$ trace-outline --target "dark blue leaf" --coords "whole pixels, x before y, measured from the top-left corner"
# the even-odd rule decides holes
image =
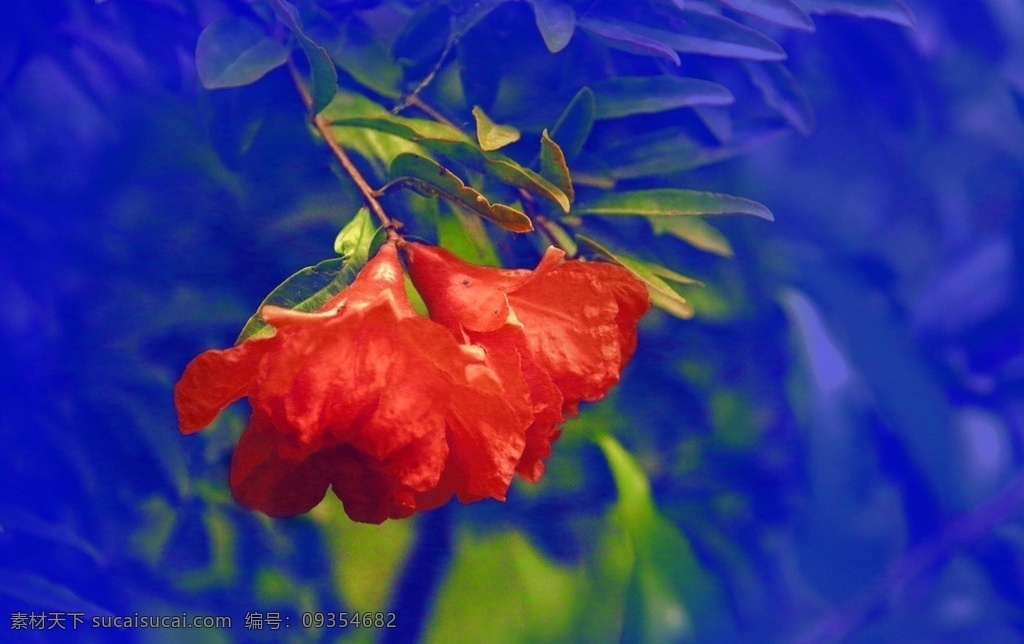
[[[659,34],[653,35],[640,33],[644,28],[638,25],[629,25],[628,28],[622,25],[588,17],[582,19],[578,22],[579,26],[597,37],[611,47],[637,54],[648,56],[656,56],[666,58],[679,65],[680,59],[674,50],[659,39]]]
[[[778,113],[801,134],[809,137],[815,126],[815,115],[810,102],[791,73],[783,64],[774,62],[745,62],[744,66],[753,84],[759,89],[767,104]]]
[[[548,50],[553,53],[560,51],[567,46],[573,35],[576,23],[576,16],[572,6],[562,0],[527,0],[533,8],[537,25]]]
[[[653,113],[697,105],[727,105],[733,103],[734,99],[730,91],[719,84],[698,79],[662,75],[645,77],[618,77],[598,82],[591,86],[597,98],[597,119],[617,118],[635,114]]]
[[[908,27],[913,27],[915,23],[914,14],[903,0],[798,0],[799,4],[808,11],[812,13],[837,13],[850,15],[863,18],[871,18],[884,20]]]
[[[205,88],[211,89],[243,86],[254,82],[287,60],[289,53],[289,48],[267,36],[261,27],[246,19],[230,16],[213,22],[202,31],[196,45],[196,66],[200,80]]]
[[[718,0],[723,4],[730,8],[785,27],[805,31],[814,31],[814,23],[810,16],[799,6],[791,0]]]

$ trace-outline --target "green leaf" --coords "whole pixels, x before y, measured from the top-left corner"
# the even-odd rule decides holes
[[[321,503],[309,514],[321,527],[326,546],[332,554],[333,574],[327,579],[332,579],[339,597],[355,611],[388,611],[388,594],[399,577],[415,534],[413,522],[387,521],[379,525],[354,522],[345,515],[341,503]]]
[[[648,217],[656,234],[671,234],[682,240],[687,242],[700,249],[726,257],[733,257],[734,253],[732,248],[726,237],[711,225],[699,217],[683,216],[679,217]]]
[[[312,85],[311,89],[313,114],[317,114],[321,111],[330,103],[337,91],[337,71],[326,49],[320,46],[307,36],[302,29],[298,11],[294,6],[283,0],[272,0],[272,5],[280,20],[290,29],[302,48],[308,60],[312,75]]]
[[[296,272],[277,287],[265,298],[256,312],[250,317],[236,341],[235,345],[254,337],[265,337],[273,334],[273,330],[261,317],[262,308],[267,305],[272,305],[304,312],[316,311],[335,295],[348,286],[355,278],[361,266],[358,262],[335,258],[324,261]]]
[[[884,20],[907,27],[914,27],[916,22],[913,12],[903,0],[801,0],[801,3],[806,10],[813,13],[837,13],[850,15],[863,18],[872,18]]]
[[[633,550],[633,568],[624,617],[621,641],[672,642],[689,641],[697,632],[710,641],[735,641],[735,637],[720,593],[702,569],[686,537],[657,510],[646,473],[616,439],[605,433],[599,433],[593,438],[604,454],[616,484],[618,497],[610,519],[623,527]]]
[[[547,48],[551,53],[555,53],[565,48],[572,38],[576,23],[576,16],[572,6],[562,0],[526,0],[532,6],[535,16],[536,23]]]
[[[512,232],[529,232],[533,230],[532,222],[524,213],[502,204],[491,204],[481,193],[469,187],[458,177],[432,159],[413,154],[401,154],[395,158],[391,165],[390,174],[393,184],[402,184],[425,196],[439,196],[470,210],[480,216]]]
[[[469,216],[461,208],[449,208],[450,214],[439,212],[436,216],[436,223],[439,245],[445,248],[464,261],[474,264],[497,267],[501,265],[487,232],[479,217]]]
[[[377,230],[368,208],[362,207],[352,219],[342,228],[334,242],[334,251],[347,261],[353,261],[362,264],[368,262],[370,249]]]
[[[576,640],[575,617],[580,608],[578,601],[581,594],[588,590],[588,581],[582,569],[558,564],[549,560],[520,532],[506,531],[479,536],[464,528],[456,537],[457,548],[455,558],[440,589],[424,641],[429,644],[453,642],[485,642],[497,644],[519,644],[529,642],[560,642]]]
[[[682,285],[703,287],[706,285],[701,281],[691,277],[683,275],[659,264],[653,263],[648,263],[647,268],[653,273],[659,277]]]
[[[644,77],[619,77],[605,80],[591,85],[597,99],[596,119],[613,119],[636,114],[655,113],[685,107],[701,105],[727,105],[734,102],[734,97],[728,89],[716,83],[697,79],[661,75]]]
[[[406,118],[379,111],[383,107],[369,108],[363,103],[347,99],[334,101],[325,113],[334,125],[345,125],[375,129],[405,138],[418,144],[431,151],[498,179],[503,182],[554,201],[566,214],[570,207],[568,196],[560,189],[542,176],[500,153],[484,151],[460,131],[447,125],[423,119]],[[366,116],[346,116],[345,103],[353,104],[366,112]]]
[[[474,106],[472,111],[476,124],[477,139],[481,148],[486,151],[491,151],[499,149],[519,140],[521,135],[518,129],[511,126],[495,124],[488,116],[480,106]]]
[[[540,164],[540,174],[564,192],[571,202],[576,198],[569,169],[566,163],[565,155],[557,143],[552,140],[546,129],[542,131],[541,141]]]
[[[559,224],[552,220],[548,220],[544,225],[545,230],[553,237],[556,245],[563,250],[571,257],[578,255],[578,245],[569,232]]]
[[[693,308],[687,300],[667,283],[652,267],[653,265],[645,261],[613,253],[590,238],[577,234],[577,241],[587,246],[603,257],[630,270],[637,278],[644,282],[648,289],[652,304],[681,319],[691,319],[694,314]]]
[[[596,98],[594,93],[589,87],[584,87],[576,94],[551,130],[551,137],[561,148],[565,153],[566,157],[570,160],[579,154],[590,134],[596,118]]]
[[[752,83],[758,88],[768,105],[778,113],[801,134],[808,137],[815,127],[815,117],[812,105],[789,70],[782,63],[768,62],[763,63],[745,62],[744,66]]]
[[[235,16],[230,16],[213,21],[200,33],[196,46],[196,65],[200,81],[206,89],[213,89],[242,86],[255,82],[267,73],[285,62],[289,54],[289,47],[267,36],[260,26],[248,20]]]
[[[680,58],[674,49],[666,44],[660,39],[651,35],[651,29],[646,33],[642,33],[631,24],[627,27],[621,22],[613,23],[591,17],[584,17],[578,21],[578,25],[595,36],[610,47],[636,54],[648,56],[663,57],[673,62],[677,66],[681,64]]]
[[[771,221],[773,217],[770,211],[760,203],[747,199],[717,193],[680,189],[652,189],[624,192],[608,193],[589,202],[577,204],[573,214],[584,214],[612,216],[624,215],[630,216],[665,217],[731,214],[749,214]]]

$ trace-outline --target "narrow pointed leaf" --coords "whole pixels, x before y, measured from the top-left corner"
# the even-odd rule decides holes
[[[472,111],[476,124],[477,139],[481,148],[485,151],[493,151],[520,140],[520,131],[513,127],[494,123],[480,106],[475,106]]]
[[[732,214],[745,214],[752,215],[771,221],[773,217],[770,211],[760,203],[751,200],[724,194],[682,189],[650,189],[606,194],[591,201],[578,204],[574,210],[575,214],[643,216],[662,217]]]
[[[701,281],[691,277],[683,275],[664,266],[652,263],[647,266],[654,274],[662,278],[670,281],[676,283],[689,286],[698,286],[703,287],[706,285]]]
[[[720,0],[721,3],[737,11],[748,14],[787,28],[811,32],[815,29],[813,21],[806,11],[792,0]]]
[[[252,337],[262,337],[272,335],[273,331],[261,317],[263,306],[272,305],[304,312],[316,311],[332,297],[351,284],[363,264],[335,257],[298,271],[283,282],[268,295],[254,314],[250,317],[236,341],[236,345]]]
[[[691,319],[695,313],[689,302],[652,269],[650,264],[641,260],[613,253],[595,241],[582,235],[576,235],[577,241],[593,250],[597,254],[628,269],[647,286],[652,304],[681,319]]]
[[[376,233],[376,229],[368,208],[362,207],[352,219],[342,229],[334,241],[334,251],[346,260],[364,263],[368,261],[371,246]]]
[[[782,60],[786,58],[785,51],[774,41],[755,30],[723,17],[693,12],[688,12],[681,28],[673,28],[673,22],[665,27],[633,23],[618,23],[622,27],[632,33],[658,42],[679,52],[731,58],[755,60]]]
[[[255,82],[267,73],[285,62],[289,54],[289,47],[268,37],[258,25],[239,17],[232,16],[213,21],[200,33],[196,46],[196,66],[200,80],[205,88],[212,89],[242,86]]]
[[[572,38],[576,23],[576,17],[572,6],[563,0],[527,0],[533,9],[537,26],[548,50],[553,53],[560,51],[566,47]]]
[[[732,257],[734,253],[732,248],[726,237],[711,225],[699,217],[689,216],[678,216],[672,217],[652,216],[647,218],[651,223],[653,229],[656,234],[670,234],[700,249],[726,257]]]
[[[313,102],[311,111],[316,114],[323,110],[331,101],[337,91],[337,71],[326,49],[320,46],[307,36],[302,29],[297,9],[289,3],[282,0],[272,0],[273,7],[280,20],[290,29],[302,48],[308,60],[312,75],[311,93]]]
[[[673,62],[678,66],[681,62],[675,50],[657,37],[661,34],[642,33],[631,24],[628,28],[621,23],[613,23],[591,17],[587,17],[578,21],[578,25],[611,47],[632,53],[648,56],[663,57]]]
[[[903,0],[798,0],[799,4],[809,12],[825,14],[830,13],[839,13],[864,18],[871,18],[884,20],[907,27],[914,27],[916,22],[913,12]]]
[[[643,133],[610,147],[596,151],[611,164],[612,176],[617,180],[670,175],[726,160],[745,153],[792,131],[787,127],[736,135],[726,144],[708,146],[695,139],[683,128],[671,127]]]
[[[620,525],[626,533],[633,554],[632,577],[627,594],[621,634],[622,641],[662,642],[691,641],[697,632],[710,641],[736,641],[737,637],[723,595],[700,564],[688,540],[659,510],[654,500],[647,475],[636,461],[615,438],[602,432],[594,439],[604,454],[619,494],[610,517],[610,523]]]
[[[491,204],[481,193],[469,187],[457,176],[433,160],[415,154],[401,154],[392,162],[390,174],[394,183],[405,185],[423,196],[439,196],[467,209],[505,229],[515,232],[528,232],[533,230],[532,222],[524,213],[502,204]]]
[[[572,159],[579,154],[591,132],[596,116],[596,96],[590,88],[584,86],[574,97],[551,130],[551,137],[561,148],[568,159]]]
[[[745,62],[744,66],[752,82],[759,90],[767,103],[801,134],[808,137],[815,127],[815,117],[812,105],[795,79],[786,67],[780,63],[770,62]]]
[[[697,79],[662,75],[646,77],[618,77],[595,83],[592,87],[596,97],[596,119],[614,119],[635,114],[654,113],[685,107],[701,105],[727,105],[734,102],[734,97],[728,89],[716,83]]]
[[[541,175],[550,181],[565,193],[571,202],[576,198],[568,166],[561,148],[550,137],[546,129],[542,133],[541,139],[540,170]]]

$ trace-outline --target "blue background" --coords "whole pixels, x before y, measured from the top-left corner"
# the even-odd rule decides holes
[[[335,204],[353,201],[309,136],[281,69],[254,86],[216,93],[199,90],[191,57],[200,28],[235,5],[181,9],[175,2],[10,2],[0,28],[0,392],[0,632],[12,611],[233,615],[237,627],[248,611],[342,610],[373,605],[398,613],[403,629],[383,637],[412,637],[495,608],[472,593],[500,593],[502,543],[532,562],[527,581],[598,568],[596,532],[616,498],[614,478],[599,448],[570,434],[589,425],[613,432],[645,470],[661,514],[692,546],[703,579],[716,588],[714,619],[702,621],[694,604],[697,641],[1019,641],[1024,638],[1024,386],[1024,2],[916,0],[917,29],[841,16],[816,16],[816,33],[787,35],[788,64],[817,112],[814,131],[774,138],[729,161],[693,170],[686,186],[741,195],[769,205],[777,221],[721,220],[737,258],[716,260],[659,237],[649,247],[670,265],[685,265],[708,283],[691,322],[653,312],[642,322],[640,348],[613,397],[569,426],[542,487],[516,482],[508,503],[449,507],[376,532],[355,532],[334,509],[287,521],[267,521],[231,504],[225,481],[230,446],[244,424],[244,409],[234,409],[201,438],[178,435],[170,390],[187,361],[204,348],[228,346],[264,295],[289,274],[326,257],[340,220]],[[244,157],[225,156],[217,139],[236,127],[231,110],[256,103],[264,107],[264,131]],[[581,607],[621,625],[621,605]],[[290,633],[309,640],[358,633]],[[470,569],[489,577],[472,587]]]

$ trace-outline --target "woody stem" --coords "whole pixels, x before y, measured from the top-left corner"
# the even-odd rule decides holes
[[[378,193],[369,184],[344,150],[331,130],[329,122],[320,114],[315,114],[311,121],[343,168],[346,173],[356,185],[366,205],[380,221],[387,232],[389,240],[397,235],[396,230],[400,227],[400,223],[390,218],[385,212],[377,198]],[[293,62],[289,60],[289,70],[297,90],[307,109],[312,110],[313,102],[312,97]]]

